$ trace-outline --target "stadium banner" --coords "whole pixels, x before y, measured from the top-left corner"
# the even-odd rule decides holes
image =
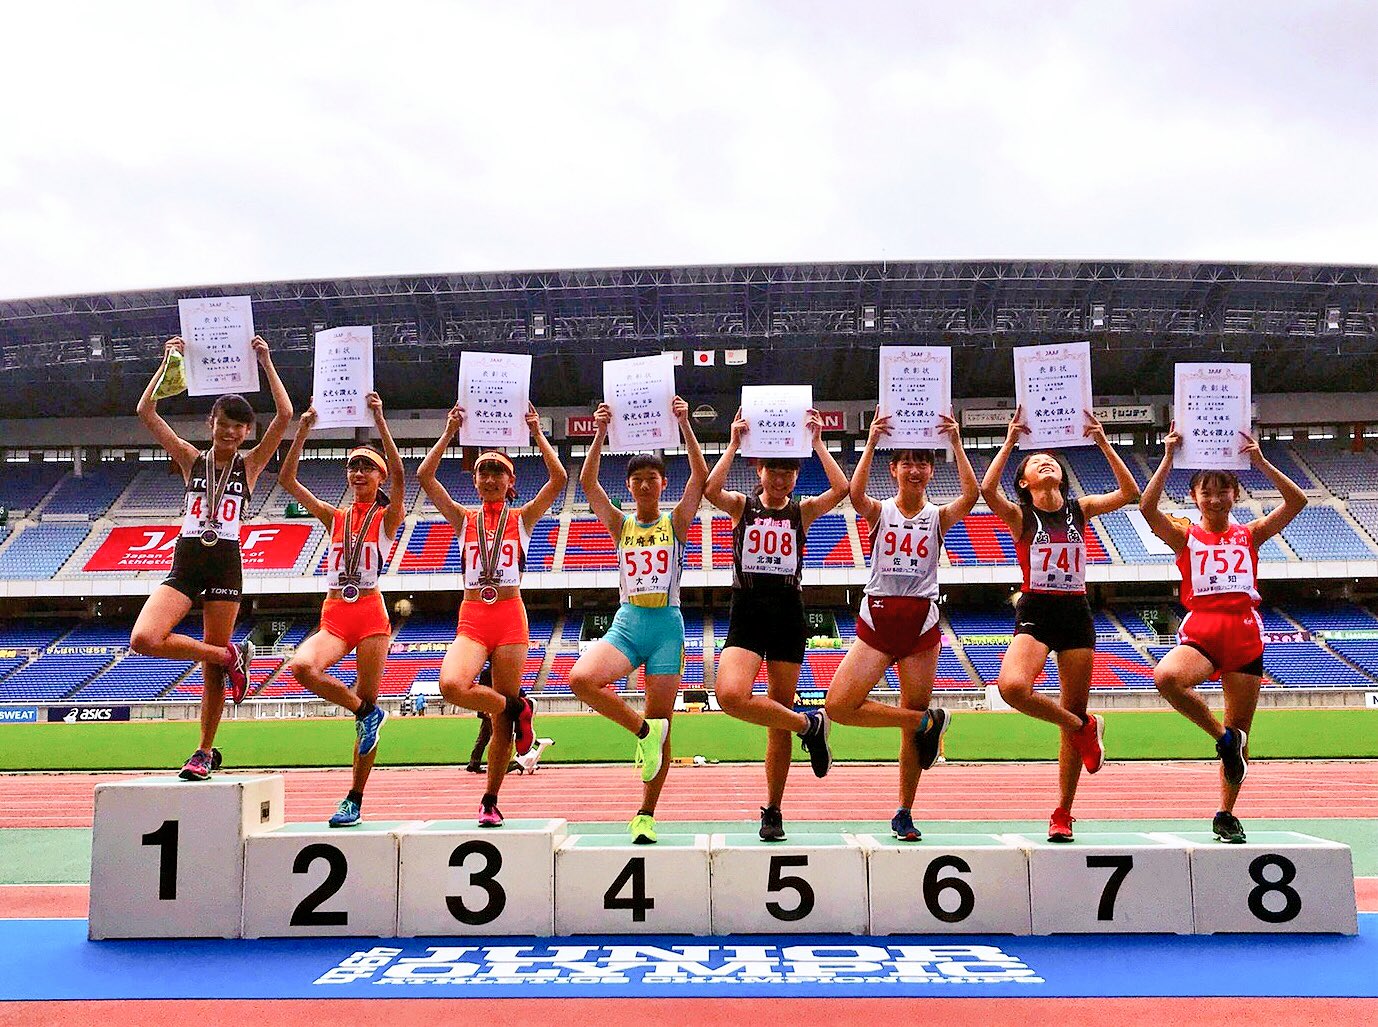
[[[357,427],[373,427],[374,418],[364,398],[374,390],[374,342],[372,326],[350,326],[330,329],[316,333],[315,340],[312,405],[317,413],[316,428]]]
[[[729,366],[739,366],[747,364],[747,349],[729,349],[725,351],[725,364]]]
[[[258,362],[251,345],[254,333],[251,296],[233,296],[183,299],[178,301],[181,333],[185,346],[185,375],[190,396],[257,393],[260,389]]]
[[[1084,446],[1092,443],[1085,437],[1086,413],[1093,410],[1089,342],[1039,346],[1015,347],[1013,351],[1017,405],[1023,407],[1023,419],[1030,431],[1020,436],[1019,449],[1027,450]]]
[[[1311,632],[1304,630],[1295,631],[1264,631],[1262,634],[1265,644],[1282,643],[1293,643],[1310,641],[1312,637]]]
[[[993,634],[965,635],[960,637],[963,644],[982,645],[1007,645],[1013,642],[1014,634]]]
[[[38,723],[38,706],[0,706],[0,725],[11,724]]]
[[[48,646],[44,651],[48,655],[105,655],[110,656],[129,651],[129,645],[92,645],[70,644],[56,644]]]
[[[1159,422],[1152,404],[1122,405],[1094,406],[1093,415],[1104,424],[1137,425],[1152,425]],[[1011,408],[984,409],[971,408],[961,411],[960,418],[963,427],[990,427],[1003,429],[1007,427],[1013,412]]]
[[[47,720],[51,723],[58,722],[71,724],[80,723],[126,722],[131,720],[131,707],[125,706],[47,706]]]
[[[939,416],[951,411],[951,349],[947,347],[916,347],[882,346],[880,352],[879,415],[890,418],[890,433],[880,439],[879,447],[887,449],[919,448],[949,450],[948,440],[938,432]]]
[[[1244,363],[1179,363],[1175,365],[1174,420],[1183,441],[1173,460],[1177,468],[1241,470],[1250,467],[1249,455],[1240,452],[1240,432],[1249,432],[1251,425],[1251,365]]]
[[[461,354],[457,403],[467,412],[460,430],[460,445],[465,446],[517,447],[528,445],[530,432],[525,422],[529,401],[532,358],[530,354],[511,354],[469,351]]]
[[[1378,629],[1340,629],[1336,630],[1327,630],[1315,633],[1317,637],[1329,640],[1367,640],[1378,639]]]
[[[408,654],[444,654],[448,649],[449,643],[438,641],[418,641],[416,642],[397,642],[392,644],[389,649],[389,653],[393,655]]]
[[[813,408],[813,391],[811,385],[771,385],[767,386],[743,386],[741,397],[742,416],[749,423],[740,455],[747,457],[807,458],[813,452],[812,441],[806,425],[807,411]]]
[[[592,438],[596,433],[596,421],[592,415],[578,415],[566,417],[565,438]]]
[[[675,395],[674,366],[664,354],[602,362],[603,396],[612,413],[607,440],[609,453],[639,452],[674,446],[679,440],[679,428],[672,412],[672,402]]]
[[[110,571],[169,571],[180,528],[176,525],[116,526],[87,561],[82,570],[89,572]],[[241,526],[241,553],[244,570],[292,570],[311,536],[312,523],[256,523]]]
[[[1378,709],[1378,692],[1365,692],[1365,707],[1371,709]]]
[[[845,412],[838,410],[819,410],[823,432],[842,432],[846,430]]]

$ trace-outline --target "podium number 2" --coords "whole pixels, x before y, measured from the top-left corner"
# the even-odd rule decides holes
[[[144,846],[152,846],[159,848],[159,900],[175,900],[177,896],[177,874],[179,822],[175,820],[167,820],[157,830],[142,835],[140,843]]]
[[[308,845],[299,851],[293,862],[292,871],[295,875],[306,874],[313,863],[323,859],[327,863],[328,872],[321,884],[304,898],[294,911],[289,922],[290,926],[345,926],[348,922],[348,911],[321,912],[318,907],[337,893],[346,880],[348,867],[344,853],[333,845],[317,843]]]
[[[1133,855],[1128,855],[1086,856],[1086,864],[1088,868],[1111,868],[1112,872],[1103,890],[1098,904],[1097,917],[1098,921],[1112,921],[1114,917],[1114,906],[1120,887],[1133,866]]]

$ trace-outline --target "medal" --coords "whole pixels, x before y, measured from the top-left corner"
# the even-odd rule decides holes
[[[509,511],[505,506],[499,516],[490,546],[481,508],[476,522],[479,533],[481,563],[478,598],[488,606],[497,602],[499,594],[498,562]]]
[[[214,451],[211,447],[205,454],[206,477],[205,481],[206,526],[200,533],[200,541],[206,547],[214,546],[219,539],[219,530],[221,523],[216,516],[234,468],[237,454],[231,456],[222,474],[216,475]]]
[[[340,589],[340,598],[347,603],[354,603],[359,599],[361,592],[360,585],[361,577],[358,572],[358,564],[363,551],[363,542],[382,507],[375,501],[365,515],[358,534],[351,532],[353,506],[345,510],[343,519],[341,545],[343,570],[339,577]]]

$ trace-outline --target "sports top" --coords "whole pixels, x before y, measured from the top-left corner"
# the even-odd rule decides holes
[[[1262,602],[1257,587],[1258,552],[1249,527],[1231,523],[1224,532],[1215,533],[1193,523],[1187,532],[1187,544],[1177,556],[1176,563],[1182,578],[1180,589],[1181,602],[1189,610],[1224,612],[1249,612]]]
[[[1084,535],[1085,517],[1077,498],[1068,497],[1059,509],[1052,511],[1041,510],[1027,502],[1021,504],[1023,531],[1015,543],[1023,578],[1022,591],[1056,595],[1086,595],[1087,552]]]
[[[480,547],[479,518],[483,519],[485,532],[484,543],[490,547],[503,505],[484,503],[479,510],[466,510],[461,552],[465,589],[479,589],[484,559]],[[497,560],[497,585],[501,587],[520,586],[529,539],[519,508],[508,507],[508,516]]]
[[[870,579],[863,590],[866,595],[915,597],[936,599],[938,595],[938,564],[943,542],[939,506],[928,501],[913,517],[905,517],[893,497],[882,501],[879,518],[872,532]]]
[[[233,458],[233,466],[216,511],[207,510],[207,454],[203,451],[198,456],[187,479],[184,495],[184,517],[179,534],[183,537],[198,537],[208,528],[213,527],[219,539],[239,544],[243,510],[251,495],[247,481],[247,472],[243,456],[237,452]],[[223,474],[223,464],[216,467],[217,475]]]
[[[792,495],[783,508],[773,509],[765,507],[758,492],[747,496],[743,513],[733,530],[733,588],[760,591],[801,591],[801,571],[805,535],[800,504]]]
[[[633,514],[625,515],[617,542],[619,562],[619,589],[621,602],[647,608],[676,607],[680,605],[680,580],[683,566],[684,546],[674,533],[671,513],[665,512],[650,524],[642,525]]]
[[[391,552],[392,546],[390,542],[388,555],[382,552],[381,541],[382,523],[385,517],[385,508],[380,508],[369,526],[368,535],[357,543],[360,547],[356,569],[359,580],[354,584],[363,589],[377,588],[380,571]],[[345,508],[337,508],[334,513],[331,531],[331,542],[327,560],[327,588],[341,588],[341,576],[344,572],[343,536]],[[373,504],[355,502],[351,506],[351,528],[357,534]]]

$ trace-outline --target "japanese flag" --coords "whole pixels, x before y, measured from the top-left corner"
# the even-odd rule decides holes
[[[713,366],[715,363],[715,351],[709,350],[708,351],[696,350],[694,353],[694,363],[698,366]]]

